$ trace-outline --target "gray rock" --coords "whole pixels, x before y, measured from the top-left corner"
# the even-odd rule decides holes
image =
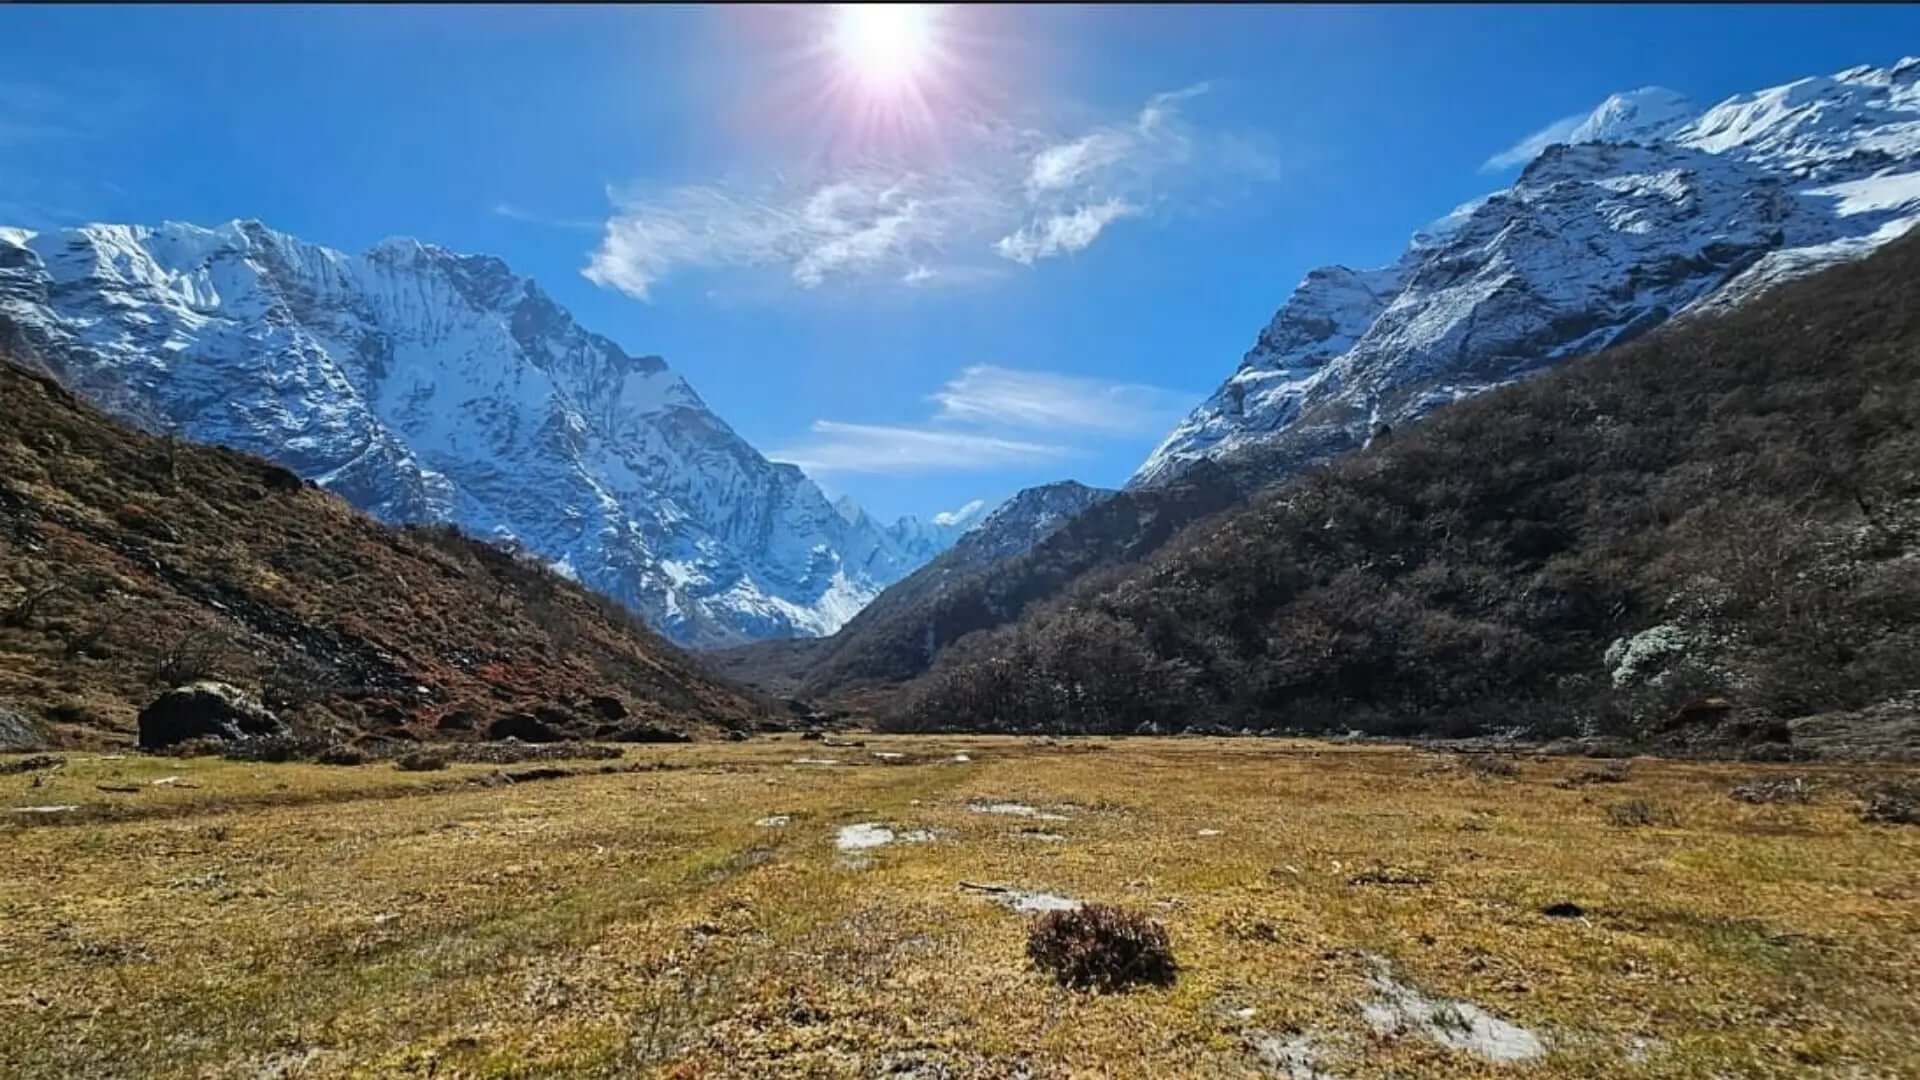
[[[286,725],[256,700],[230,684],[213,681],[199,681],[166,691],[139,714],[139,745],[146,749],[164,748],[193,739],[206,738],[228,741],[259,737],[285,737],[291,734]]]
[[[513,738],[530,743],[548,743],[562,741],[565,736],[542,719],[530,713],[521,712],[504,715],[494,720],[488,727],[487,738],[495,740]]]
[[[0,706],[0,752],[19,752],[26,753],[44,751],[49,747],[46,734],[39,724],[21,711],[7,706]]]

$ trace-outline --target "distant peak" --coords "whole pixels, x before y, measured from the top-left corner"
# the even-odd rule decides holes
[[[858,503],[849,495],[842,495],[832,503],[833,507],[845,522],[851,525],[857,525],[864,517],[864,511]]]
[[[1675,90],[1657,86],[1646,87],[1610,95],[1570,132],[1565,141],[1569,143],[1644,141],[1656,141],[1674,132],[1700,112],[1693,100]]]
[[[950,528],[975,518],[984,510],[986,505],[984,500],[974,499],[955,510],[937,513],[931,518],[934,525],[946,528]]]
[[[428,252],[429,246],[423,244],[416,238],[404,236],[393,236],[382,240],[371,247],[367,253],[369,257],[382,257],[405,260],[415,259]]]

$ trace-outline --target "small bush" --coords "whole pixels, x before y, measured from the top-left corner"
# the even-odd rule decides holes
[[[1861,820],[1866,823],[1920,825],[1920,782],[1897,782],[1882,785],[1867,792],[1860,813]]]
[[[1049,912],[1036,919],[1028,934],[1027,955],[1036,966],[1052,974],[1063,986],[1109,992],[1124,989],[1135,984],[1170,985],[1178,972],[1166,928],[1142,913],[1093,903],[1076,910]]]
[[[438,771],[448,767],[448,761],[445,755],[436,752],[423,750],[408,753],[395,760],[395,767],[402,771]]]
[[[1678,823],[1677,814],[1669,808],[1660,806],[1643,799],[1634,799],[1608,806],[1608,821],[1615,826],[1624,828],[1643,827],[1675,827]]]
[[[1735,799],[1752,804],[1793,803],[1804,804],[1810,801],[1814,787],[1804,778],[1796,776],[1788,778],[1760,778],[1733,788],[1729,794]]]
[[[174,638],[163,650],[149,672],[149,683],[165,687],[179,686],[216,675],[233,658],[232,640],[223,632],[201,629],[191,629]]]
[[[366,764],[372,760],[371,755],[358,747],[345,744],[337,744],[328,747],[318,753],[314,759],[317,764],[344,766],[357,766]]]
[[[1470,772],[1481,777],[1511,778],[1516,777],[1521,773],[1518,765],[1510,759],[1493,755],[1469,755],[1464,759],[1463,766]]]
[[[1612,760],[1600,766],[1583,769],[1570,775],[1558,783],[1560,787],[1572,788],[1596,784],[1610,784],[1627,782],[1630,778],[1630,762],[1623,760]]]

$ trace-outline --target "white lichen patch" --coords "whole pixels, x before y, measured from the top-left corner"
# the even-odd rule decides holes
[[[1386,961],[1377,959],[1369,984],[1377,997],[1362,1004],[1363,1018],[1375,1032],[1385,1035],[1410,1033],[1455,1050],[1471,1053],[1489,1061],[1500,1063],[1532,1061],[1545,1055],[1546,1047],[1535,1033],[1497,1017],[1470,1002],[1430,997],[1394,979]]]
[[[968,806],[969,811],[975,813],[1014,816],[1051,821],[1064,821],[1069,819],[1064,815],[1041,810],[1028,805],[1010,802],[995,802],[993,803],[973,803]]]
[[[1304,1035],[1284,1036],[1266,1032],[1254,1031],[1248,1037],[1251,1048],[1258,1063],[1266,1073],[1290,1080],[1335,1080],[1334,1074],[1324,1071],[1321,1066],[1321,1056],[1312,1039]]]
[[[1077,910],[1083,905],[1079,900],[1051,893],[1014,890],[996,895],[996,900],[1017,913],[1034,914],[1056,911],[1068,911]]]
[[[837,831],[835,845],[842,852],[864,851],[897,842],[904,843],[927,843],[934,838],[930,831],[922,829],[899,831],[878,822],[866,822],[845,826]]]

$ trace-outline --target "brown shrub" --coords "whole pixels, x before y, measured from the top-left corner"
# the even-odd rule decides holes
[[[1920,825],[1920,782],[1907,781],[1884,784],[1867,792],[1860,813],[1861,820],[1866,823]]]
[[[1609,806],[1607,812],[1609,822],[1616,827],[1628,828],[1645,827],[1677,827],[1678,815],[1670,808],[1658,805],[1643,799],[1632,799]]]
[[[1178,968],[1165,927],[1145,914],[1105,905],[1090,904],[1076,910],[1048,912],[1035,920],[1029,931],[1027,955],[1035,965],[1054,976],[1064,986],[1110,992],[1140,984],[1167,986],[1174,981]]]
[[[1586,768],[1572,774],[1560,781],[1557,786],[1568,788],[1572,788],[1596,784],[1624,783],[1630,779],[1630,762],[1623,760],[1611,760],[1599,766]]]

